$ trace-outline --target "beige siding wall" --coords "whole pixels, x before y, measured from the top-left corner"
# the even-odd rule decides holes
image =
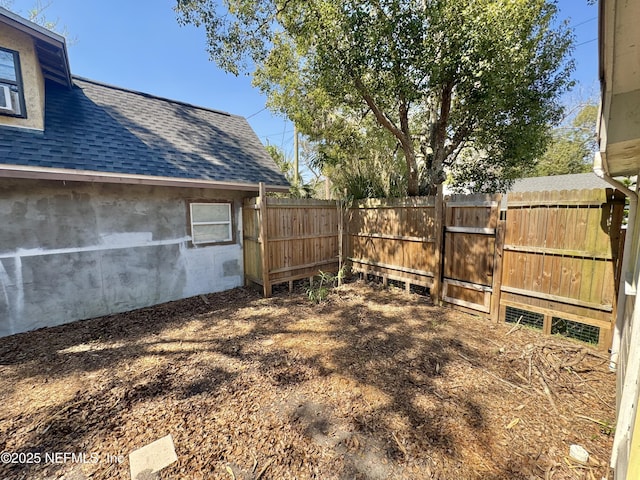
[[[44,102],[45,98],[44,85],[44,79],[35,50],[33,39],[29,36],[17,30],[6,25],[0,24],[0,47],[19,52],[26,112],[26,118],[18,118],[0,114],[0,125],[7,125],[44,130]]]

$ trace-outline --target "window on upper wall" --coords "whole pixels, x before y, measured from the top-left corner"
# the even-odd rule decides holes
[[[190,216],[192,244],[197,245],[229,242],[233,241],[232,209],[230,203],[190,203]]]
[[[23,87],[20,66],[19,56],[18,52],[6,49],[0,47],[0,114],[21,117],[26,117],[26,113],[24,103]]]

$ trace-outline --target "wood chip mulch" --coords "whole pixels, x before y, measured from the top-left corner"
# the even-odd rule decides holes
[[[184,479],[557,479],[611,479],[608,467],[615,414],[615,374],[609,372],[607,354],[583,344],[507,324],[497,324],[450,309],[433,306],[427,297],[356,281],[336,289],[320,304],[309,303],[302,289],[263,300],[255,290],[241,288],[0,339],[0,451],[14,453],[14,459],[41,458],[39,463],[1,463],[0,479],[129,479],[128,453],[171,433],[179,460],[159,473],[159,478]],[[591,456],[584,465],[568,457],[571,443],[583,446]],[[74,453],[74,457],[44,457],[57,452]]]

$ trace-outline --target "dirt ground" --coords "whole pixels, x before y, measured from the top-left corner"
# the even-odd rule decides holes
[[[490,321],[432,305],[427,297],[358,282],[343,286],[318,305],[310,303],[301,289],[292,294],[282,290],[267,300],[251,289],[237,289],[0,339],[0,451],[23,453],[73,452],[94,456],[84,463],[70,460],[35,464],[0,464],[0,479],[129,479],[128,453],[171,433],[179,460],[160,472],[160,478],[183,479],[591,479],[611,478],[608,467],[614,419],[615,377],[608,370],[607,355],[585,345]],[[569,459],[570,444],[581,444],[591,455],[585,465]]]

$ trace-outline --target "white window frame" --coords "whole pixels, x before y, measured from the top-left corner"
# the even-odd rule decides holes
[[[229,202],[191,202],[189,205],[190,220],[191,228],[191,241],[193,245],[206,245],[222,243],[228,243],[233,241],[233,215],[232,204]],[[226,206],[228,209],[228,221],[195,222],[193,219],[193,206]],[[199,226],[208,226],[211,225],[228,225],[228,237],[224,239],[201,241],[196,241],[195,229]]]

